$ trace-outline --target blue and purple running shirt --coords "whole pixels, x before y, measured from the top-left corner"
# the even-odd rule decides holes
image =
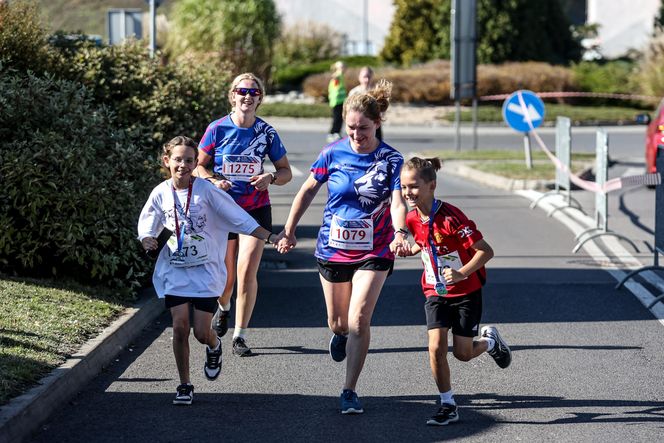
[[[247,211],[263,207],[270,204],[268,191],[259,191],[249,183],[249,177],[263,173],[263,163],[266,156],[273,162],[277,161],[286,155],[286,150],[275,129],[257,116],[252,128],[242,128],[235,125],[230,114],[213,122],[208,126],[199,145],[199,149],[214,158],[214,172],[222,174],[233,183],[228,192],[239,205]]]
[[[395,235],[390,214],[391,195],[394,190],[400,190],[400,171],[404,161],[402,156],[397,150],[382,142],[374,152],[367,154],[357,154],[351,147],[347,137],[324,148],[310,169],[314,177],[320,183],[327,182],[328,198],[323,215],[323,223],[319,232],[315,255],[318,259],[341,263],[351,263],[375,257],[394,259],[394,255],[388,248]]]

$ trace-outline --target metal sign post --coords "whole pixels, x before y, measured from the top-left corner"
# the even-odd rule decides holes
[[[450,92],[456,108],[455,124],[456,128],[455,139],[456,150],[460,151],[460,99],[473,98],[473,107],[476,108],[476,44],[477,40],[476,25],[476,0],[453,0],[451,12],[451,85]],[[474,148],[476,148],[477,129],[476,112],[474,108],[473,113],[473,126]]]
[[[520,90],[513,93],[507,98],[503,104],[502,113],[504,121],[514,130],[524,133],[524,148],[527,169],[532,169],[531,147],[530,143],[529,132],[543,124],[545,113],[544,103],[534,92],[526,90]]]
[[[532,164],[531,145],[530,141],[529,132],[525,132],[527,133],[524,133],[524,151],[526,166],[527,169],[532,169]]]

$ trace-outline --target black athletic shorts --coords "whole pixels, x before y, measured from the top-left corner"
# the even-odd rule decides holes
[[[262,227],[266,229],[271,232],[273,228],[272,223],[271,205],[268,205],[248,211],[247,211],[249,215],[253,217],[258,223]],[[238,239],[239,237],[237,233],[229,232],[228,239],[231,240]]]
[[[214,314],[218,305],[218,297],[183,297],[181,296],[165,295],[165,305],[167,309],[187,303],[193,304],[194,308],[198,310]]]
[[[388,271],[388,277],[392,273],[394,261],[386,258],[370,258],[359,262],[349,263],[332,262],[325,260],[317,259],[317,262],[320,275],[328,281],[335,283],[351,281],[356,270],[365,270]]]
[[[426,315],[427,329],[449,328],[454,335],[466,337],[474,337],[478,335],[482,312],[482,296],[481,289],[476,291],[465,296],[455,297],[428,296],[424,305]]]

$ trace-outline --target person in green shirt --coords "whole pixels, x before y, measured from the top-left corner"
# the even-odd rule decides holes
[[[341,138],[341,129],[343,121],[342,112],[344,100],[346,99],[347,93],[344,80],[344,73],[346,69],[346,65],[341,61],[337,61],[332,66],[332,76],[328,85],[328,99],[332,112],[332,125],[327,138],[328,143],[335,141]]]

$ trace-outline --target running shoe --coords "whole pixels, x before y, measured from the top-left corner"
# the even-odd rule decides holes
[[[493,339],[495,342],[493,349],[487,352],[495,361],[500,368],[507,368],[511,363],[511,351],[507,343],[503,340],[495,326],[486,326],[481,329],[481,336]]]
[[[340,398],[341,406],[341,414],[360,414],[364,412],[362,406],[358,397],[356,393],[352,390],[348,389],[344,389],[342,393]]]
[[[204,366],[204,371],[205,377],[209,380],[215,380],[219,375],[221,371],[222,361],[222,354],[221,339],[217,337],[217,347],[215,351],[206,346],[206,360]]]
[[[252,351],[246,344],[244,338],[240,337],[235,337],[232,342],[233,354],[242,357],[247,357],[253,355]]]
[[[331,339],[329,345],[329,352],[331,357],[334,361],[339,362],[343,361],[346,357],[346,345],[348,337],[345,335],[334,334]]]
[[[428,419],[426,423],[427,425],[440,426],[444,426],[450,423],[458,421],[459,417],[458,413],[458,409],[456,405],[449,404],[445,403],[440,406],[435,415]]]
[[[173,399],[173,404],[178,405],[191,405],[193,401],[193,394],[194,388],[192,384],[180,384],[176,390],[176,395],[174,401]]]
[[[230,316],[230,311],[223,311],[218,307],[212,319],[212,327],[216,332],[219,337],[223,337],[227,333],[228,329],[228,320]]]

